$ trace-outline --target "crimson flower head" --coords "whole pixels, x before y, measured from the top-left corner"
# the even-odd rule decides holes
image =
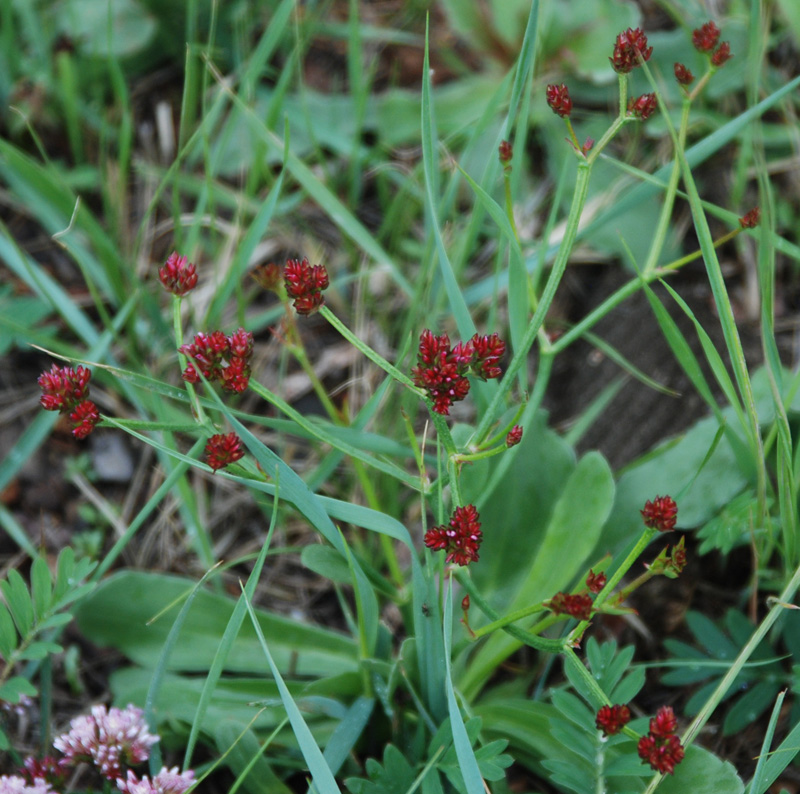
[[[222,331],[215,331],[209,334],[201,333],[196,334],[191,344],[184,344],[179,350],[190,360],[182,375],[184,380],[191,383],[199,383],[198,369],[206,380],[219,382],[225,390],[240,393],[248,387],[251,371],[249,362],[253,349],[253,335],[241,328],[227,337]]]
[[[560,591],[547,602],[543,605],[550,609],[555,615],[565,614],[569,615],[580,620],[590,620],[593,603],[592,598],[587,594],[568,594]]]
[[[619,733],[631,719],[631,713],[628,705],[605,705],[599,709],[596,718],[596,727],[603,732],[605,736],[609,736]]]
[[[521,425],[514,425],[506,436],[505,442],[507,447],[515,446],[519,444],[523,435],[523,429]]]
[[[477,562],[479,558],[478,552],[482,539],[481,525],[478,512],[474,505],[469,504],[455,509],[449,523],[432,528],[426,532],[424,540],[426,546],[434,551],[443,550],[447,552],[446,562],[453,562],[464,567],[471,562]]]
[[[547,102],[549,106],[555,114],[563,118],[571,116],[573,105],[567,86],[563,83],[559,85],[552,84],[547,86],[546,91]]]
[[[589,574],[587,575],[586,584],[591,592],[597,594],[604,588],[607,582],[607,576],[602,572],[595,574],[591,568]]]
[[[760,222],[761,212],[760,207],[754,207],[738,220],[742,228],[754,228],[758,226]]]
[[[326,269],[323,265],[310,266],[308,259],[304,257],[302,261],[289,259],[284,270],[284,279],[287,292],[290,297],[294,299],[293,305],[298,314],[307,315],[314,313],[324,302],[322,291],[329,286],[329,279]]]
[[[717,46],[721,33],[720,29],[713,21],[709,21],[693,31],[692,36],[692,43],[697,50],[704,53],[711,53]]]
[[[499,146],[499,160],[502,165],[507,166],[510,164],[513,157],[513,148],[511,143],[504,139]]]
[[[647,37],[640,28],[633,29],[629,28],[618,35],[615,41],[613,56],[609,58],[613,68],[617,73],[626,74],[630,72],[641,63],[649,60],[652,53],[652,47],[648,47]]]
[[[648,93],[640,96],[634,100],[632,97],[629,101],[627,108],[628,114],[643,121],[650,117],[657,107],[657,101],[654,93]]]
[[[184,296],[196,286],[198,278],[195,265],[187,262],[187,256],[180,256],[177,252],[173,252],[168,258],[164,266],[160,268],[158,272],[160,281],[166,290],[179,297]]]
[[[674,767],[683,760],[685,753],[684,749],[675,733],[677,726],[677,721],[671,707],[664,706],[658,711],[655,718],[650,720],[650,730],[647,736],[642,737],[638,744],[638,755],[656,771],[668,774],[674,774]]]
[[[689,86],[695,79],[692,73],[684,64],[676,62],[674,65],[674,74],[677,82],[682,86]]]
[[[467,342],[461,342],[452,348],[447,333],[437,336],[427,329],[421,333],[416,367],[411,370],[415,385],[426,390],[433,403],[434,412],[449,416],[449,408],[456,402],[463,400],[469,392],[470,384],[466,376],[468,372],[484,380],[500,377],[502,371],[497,364],[505,351],[505,344],[496,333],[488,336],[476,334]]]
[[[644,519],[645,527],[658,529],[663,532],[671,531],[675,527],[678,509],[675,501],[669,496],[657,496],[653,501],[648,500],[641,512]]]
[[[718,68],[726,63],[732,56],[729,42],[722,42],[714,52],[711,57],[711,63],[713,66]]]
[[[53,363],[50,371],[42,373],[37,381],[43,393],[39,403],[45,410],[58,411],[62,414],[68,414],[73,426],[72,433],[76,439],[82,440],[90,434],[100,419],[98,408],[88,397],[91,371],[81,366],[74,369],[70,367],[59,367]]]
[[[244,456],[244,452],[241,446],[241,441],[237,434],[232,432],[228,434],[216,434],[211,436],[208,441],[205,448],[205,452],[207,463],[215,472],[240,459]]]

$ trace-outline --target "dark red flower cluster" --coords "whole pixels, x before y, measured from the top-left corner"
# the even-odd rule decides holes
[[[470,384],[466,376],[469,372],[483,380],[498,378],[502,372],[498,365],[499,360],[505,351],[505,344],[496,333],[488,336],[476,334],[467,342],[461,342],[452,348],[447,334],[436,336],[428,329],[421,333],[418,356],[418,365],[411,370],[415,385],[426,390],[433,403],[433,411],[443,415],[449,415],[449,409],[454,403],[464,399],[469,391]]]
[[[508,433],[507,433],[505,441],[507,447],[517,446],[521,442],[523,434],[523,429],[521,425],[514,425]]]
[[[614,70],[622,75],[630,72],[641,63],[649,60],[652,53],[652,47],[648,47],[647,37],[640,28],[628,29],[618,34],[615,43],[613,56],[609,59]]]
[[[676,62],[674,65],[674,71],[675,77],[678,83],[683,86],[689,86],[695,79],[692,73],[684,64]]]
[[[692,36],[692,42],[694,47],[699,51],[705,53],[711,53],[717,46],[721,33],[720,29],[713,21],[709,21],[693,31]]]
[[[208,441],[205,448],[206,459],[209,466],[216,471],[240,459],[244,456],[244,452],[241,446],[241,441],[237,434],[232,432],[227,434],[216,434],[211,436]]]
[[[547,86],[546,91],[547,103],[554,113],[563,118],[571,115],[573,104],[567,86],[563,83],[559,85],[552,84]]]
[[[190,361],[182,375],[184,380],[191,383],[199,383],[198,369],[208,381],[218,380],[225,390],[240,393],[247,388],[251,371],[249,363],[253,348],[253,335],[241,328],[228,337],[219,330],[210,334],[198,333],[194,338],[193,343],[181,346],[180,350]]]
[[[638,744],[638,755],[656,771],[667,774],[674,774],[674,768],[683,760],[685,753],[684,749],[679,739],[675,734],[677,727],[677,721],[671,707],[664,706],[657,712],[656,717],[650,720],[650,730],[647,736],[642,737]]]
[[[511,143],[506,140],[502,140],[499,146],[499,160],[502,165],[507,166],[510,164],[513,158],[513,148]]]
[[[694,30],[692,34],[692,43],[697,50],[703,53],[711,55],[711,62],[715,67],[719,67],[732,57],[730,51],[730,46],[728,42],[719,43],[721,31],[713,21],[709,21],[699,28]]]
[[[45,410],[58,411],[62,414],[68,414],[73,426],[72,433],[76,439],[84,439],[90,434],[100,419],[98,408],[88,397],[91,371],[81,366],[74,369],[70,367],[59,367],[53,363],[50,371],[41,374],[37,382],[43,393],[39,403]]]
[[[469,504],[455,509],[449,523],[432,528],[426,532],[424,540],[426,546],[434,551],[443,550],[447,552],[446,562],[454,562],[459,565],[465,566],[472,562],[477,562],[479,558],[478,552],[482,539],[481,525],[479,521],[479,515],[474,505]]]
[[[177,252],[173,252],[168,258],[164,266],[160,268],[158,272],[160,281],[166,290],[179,297],[184,296],[196,286],[198,278],[195,265],[187,262],[187,256],[180,256]]]
[[[329,279],[326,269],[323,265],[310,266],[308,259],[304,257],[302,261],[289,259],[284,270],[284,279],[287,292],[290,297],[294,299],[293,305],[298,314],[308,315],[318,310],[325,300],[321,292],[329,286]]]
[[[754,207],[738,220],[742,228],[755,228],[760,224],[761,212],[760,207]]]
[[[669,496],[657,496],[654,500],[646,502],[643,510],[641,510],[645,525],[649,528],[654,528],[664,532],[670,531],[675,528],[678,509],[674,500]]]
[[[628,705],[605,705],[599,709],[596,718],[596,725],[599,730],[603,731],[604,735],[609,736],[619,733],[631,719],[631,713]]]
[[[628,102],[627,110],[628,114],[643,121],[650,117],[657,107],[657,101],[654,93],[648,93],[642,95],[635,99],[631,98]]]
[[[591,592],[597,594],[604,588],[607,582],[607,576],[602,572],[595,574],[591,568],[589,574],[587,575],[586,584]]]
[[[559,592],[548,601],[544,602],[544,606],[548,608],[556,615],[563,614],[567,614],[580,620],[590,620],[593,603],[592,598],[586,593],[570,594]]]

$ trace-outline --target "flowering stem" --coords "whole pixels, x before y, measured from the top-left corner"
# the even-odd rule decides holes
[[[369,346],[363,342],[331,312],[327,305],[320,306],[319,312],[339,333],[368,358],[376,364],[388,374],[420,396],[425,398],[425,393],[420,389],[416,387],[411,379],[381,356]]]
[[[173,328],[177,347],[179,350],[178,354],[180,366],[182,371],[186,368],[188,362],[185,356],[180,352],[180,348],[183,344],[183,334],[181,316],[181,307],[182,297],[175,295],[172,296],[173,319]],[[190,399],[193,412],[199,423],[206,426],[209,424],[192,383],[185,382],[185,386]]]
[[[494,396],[474,434],[479,443],[486,437],[506,395],[511,388],[521,367],[527,364],[528,354],[549,309],[564,272],[577,235],[581,216],[588,194],[588,187],[591,170],[591,159],[579,161],[575,189],[564,234],[543,293],[518,349],[516,350],[505,374],[499,384]]]
[[[637,543],[607,582],[595,599],[593,607],[596,611],[605,602],[615,587],[648,545],[659,530],[651,528],[645,528]],[[590,623],[588,619],[580,622],[570,634],[568,639],[569,645],[579,640]]]

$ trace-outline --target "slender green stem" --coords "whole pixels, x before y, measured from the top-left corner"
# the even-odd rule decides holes
[[[545,610],[543,603],[541,602],[514,611],[498,619],[486,624],[473,632],[473,639],[477,639],[531,615],[536,614]]]
[[[528,354],[549,309],[564,272],[577,235],[580,219],[588,194],[588,187],[591,168],[589,162],[583,161],[578,164],[577,180],[564,235],[540,300],[519,347],[516,351],[508,368],[496,391],[494,396],[473,436],[480,443],[488,434],[495,417],[499,412],[504,399],[515,381],[519,369],[527,363]]]
[[[182,371],[187,367],[187,358],[180,352],[180,348],[183,344],[183,333],[181,315],[181,310],[182,298],[173,294],[172,299],[174,336],[179,353],[179,360]],[[192,383],[185,382],[185,386],[190,399],[193,412],[199,423],[203,425],[208,425],[209,421],[204,412]]]
[[[362,341],[345,325],[331,311],[327,306],[323,305],[319,312],[339,333],[368,358],[376,364],[388,374],[420,396],[425,397],[425,392],[415,386],[411,379],[381,356],[368,345]]]
[[[609,597],[618,583],[649,544],[658,530],[646,528],[633,548],[614,573],[608,580],[605,586],[596,597],[593,606],[596,611]],[[569,644],[578,641],[590,623],[588,619],[579,623],[569,635]]]

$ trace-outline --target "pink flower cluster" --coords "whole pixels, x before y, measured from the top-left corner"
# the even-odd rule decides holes
[[[420,339],[417,366],[411,370],[415,385],[425,389],[433,403],[433,412],[448,416],[452,404],[465,398],[471,387],[466,375],[470,373],[484,380],[500,377],[502,372],[497,363],[505,351],[505,344],[496,333],[489,336],[475,334],[468,342],[461,342],[452,348],[447,334],[436,336],[429,330],[424,330]]]
[[[147,776],[143,776],[140,781],[133,772],[129,770],[126,779],[117,778],[117,788],[125,794],[182,794],[194,784],[194,774],[191,770],[181,773],[176,766],[170,769],[163,767],[160,772],[153,776],[152,781]]]
[[[41,373],[37,382],[43,392],[40,403],[45,410],[58,411],[62,414],[68,414],[73,426],[72,433],[75,438],[84,439],[90,434],[100,419],[98,408],[88,397],[91,371],[81,366],[74,369],[70,367],[59,367],[54,363],[49,372]]]
[[[675,733],[677,729],[677,721],[671,707],[665,706],[660,708],[655,717],[650,720],[650,729],[648,735],[641,738],[638,744],[638,753],[641,759],[646,762],[656,771],[667,774],[674,774],[674,768],[684,759],[685,751],[679,739]]]
[[[251,372],[249,362],[253,349],[253,335],[241,328],[234,333],[227,336],[220,331],[215,331],[210,334],[200,333],[195,335],[193,343],[181,346],[180,350],[190,361],[182,375],[184,380],[191,383],[196,383],[200,380],[197,370],[209,381],[218,380],[225,390],[240,393],[247,388]]]
[[[427,531],[424,539],[425,545],[435,551],[442,550],[447,551],[446,562],[454,562],[459,565],[465,566],[472,562],[477,562],[479,558],[478,552],[482,539],[481,525],[479,521],[479,514],[473,504],[455,508],[449,524],[437,526]]]

